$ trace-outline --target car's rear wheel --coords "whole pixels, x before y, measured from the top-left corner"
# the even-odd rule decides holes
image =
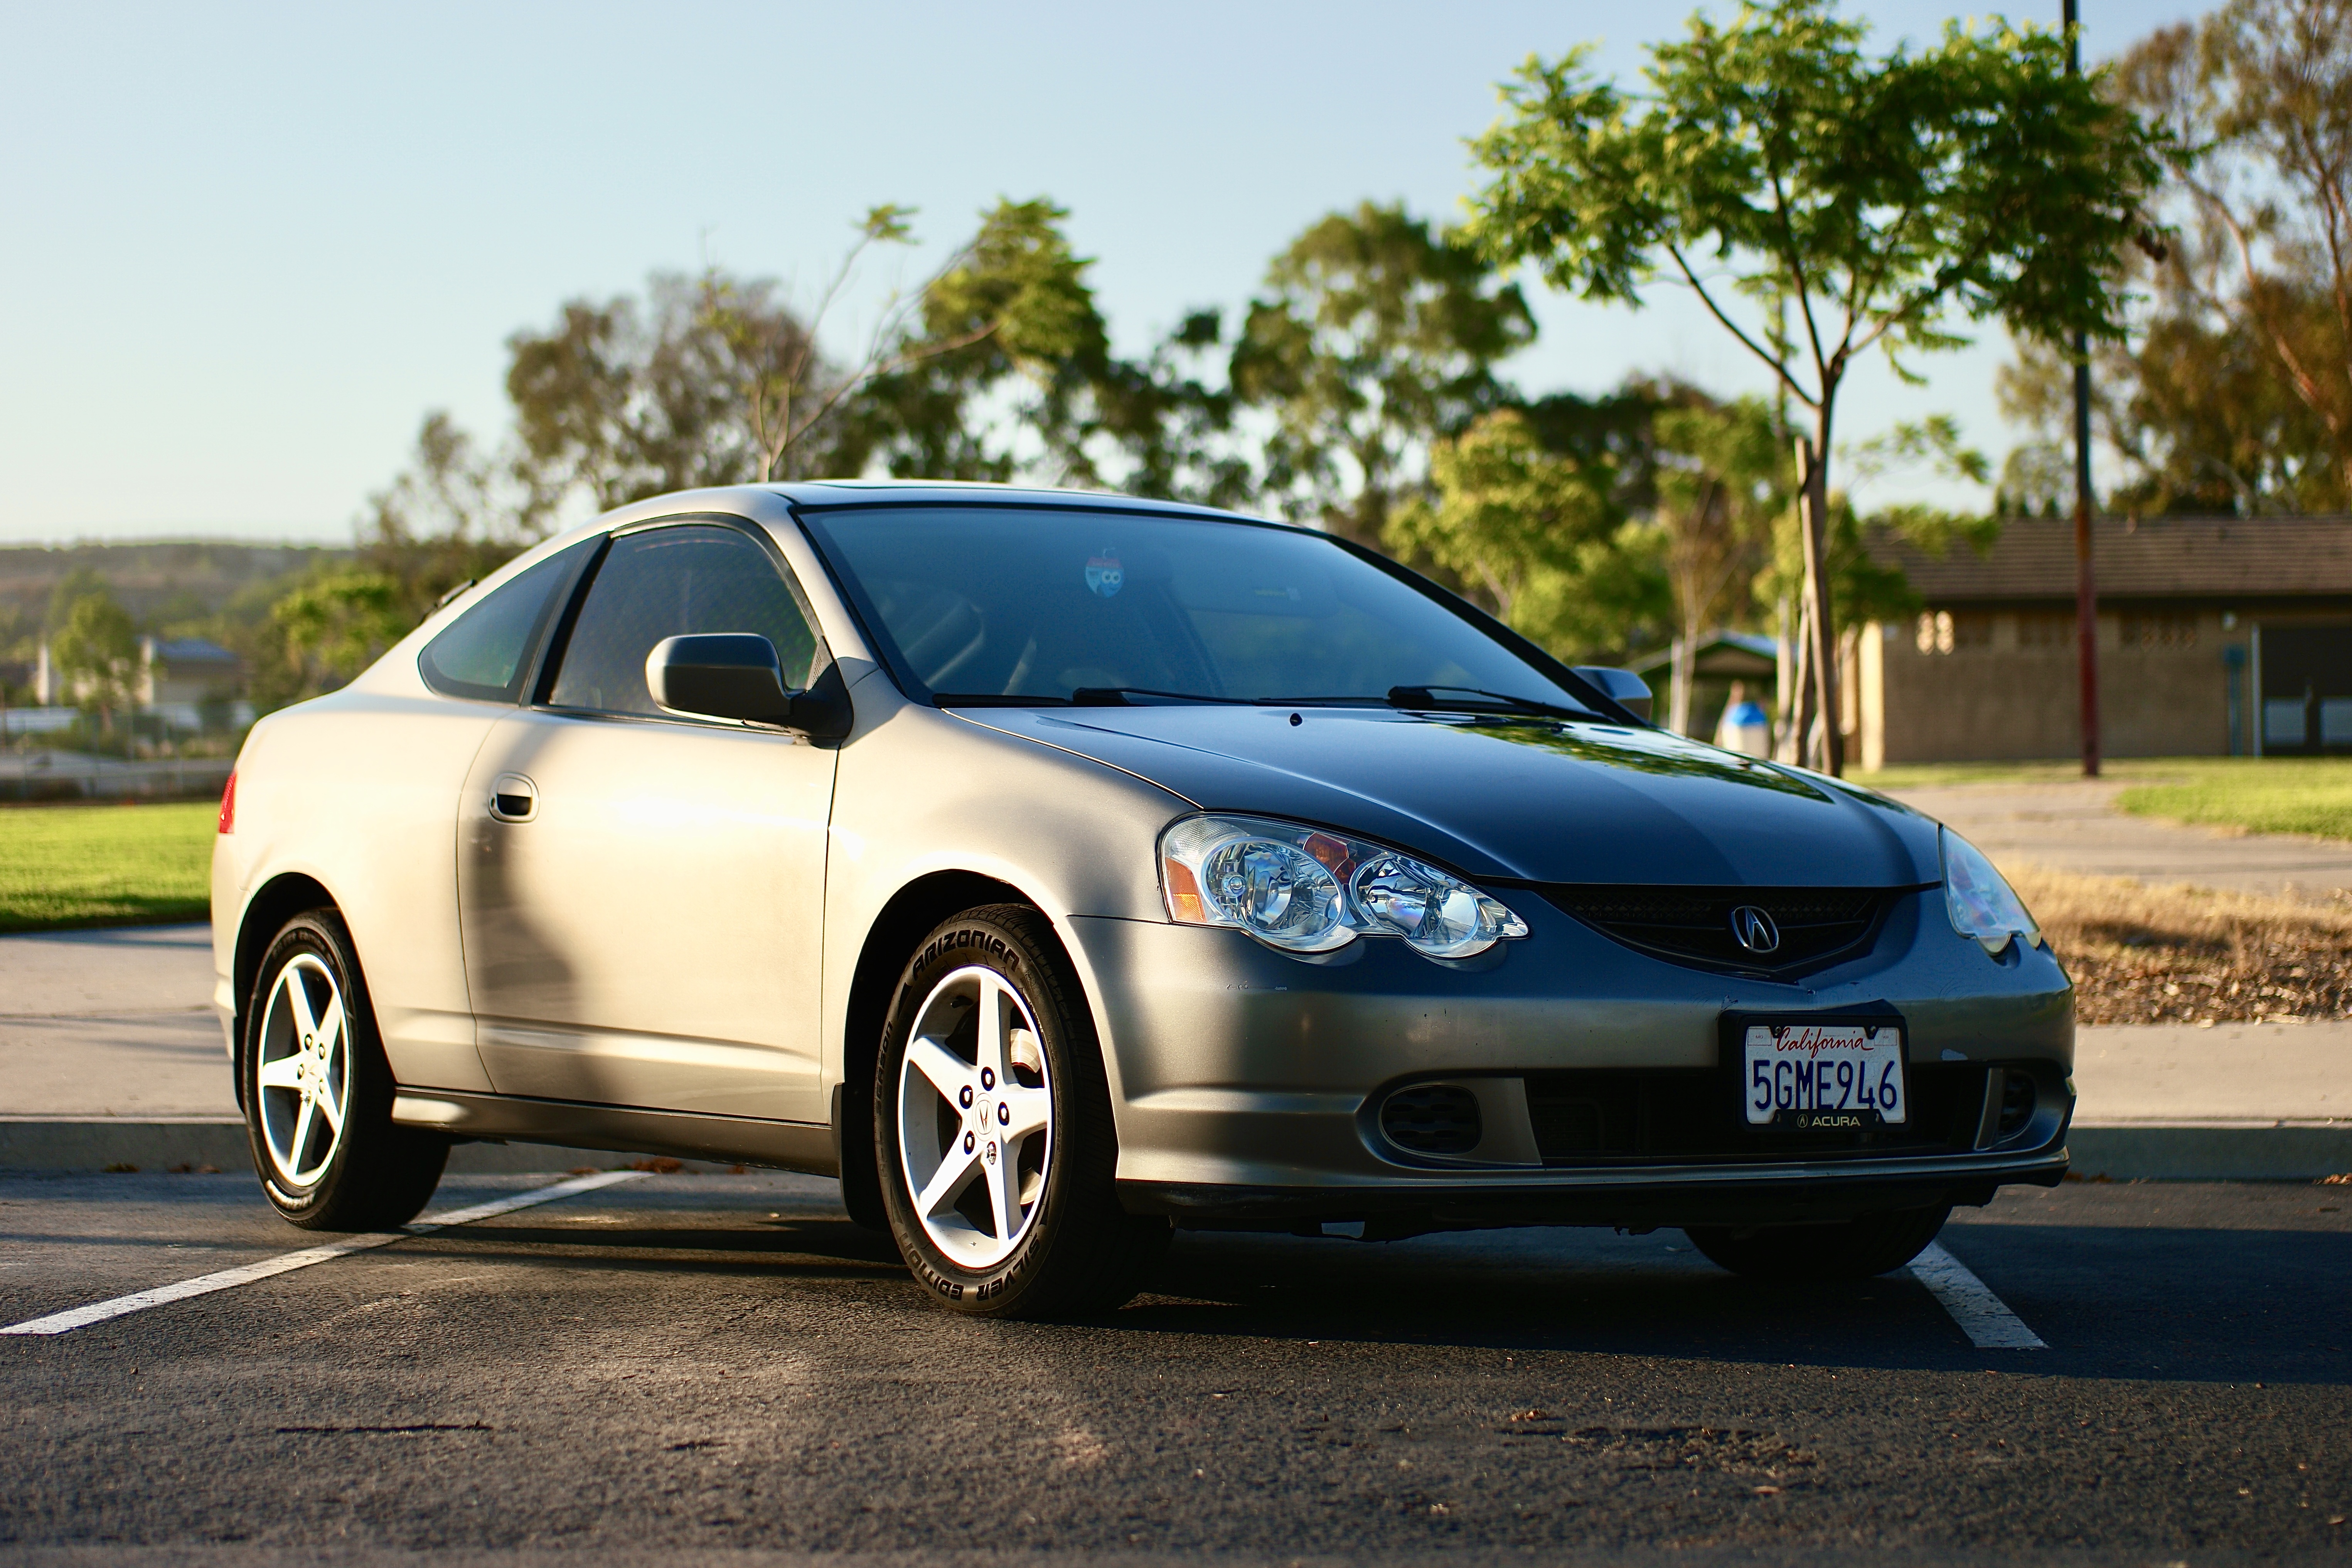
[[[945,1305],[971,1313],[1032,1318],[1111,1309],[1129,1298],[1169,1240],[1166,1222],[1128,1215],[1115,1194],[1117,1146],[1099,1047],[1076,978],[1045,918],[1022,905],[996,905],[968,911],[934,930],[903,973],[885,1031],[876,1079],[876,1143],[883,1195],[893,1236],[912,1271]]]
[[[1908,1263],[1935,1240],[1950,1212],[1948,1205],[1868,1215],[1843,1224],[1739,1227],[1687,1227],[1685,1234],[1700,1252],[1723,1268],[1753,1278],[1784,1280],[1856,1279],[1884,1274]]]
[[[394,1227],[414,1217],[429,1200],[442,1173],[449,1145],[442,1137],[396,1127],[391,1121],[394,1083],[378,1038],[362,974],[342,920],[334,910],[321,908],[297,915],[280,930],[263,958],[243,1015],[247,1035],[240,1067],[249,1145],[265,1193],[282,1217],[305,1229],[364,1230]]]

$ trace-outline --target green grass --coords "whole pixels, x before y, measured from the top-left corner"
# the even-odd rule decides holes
[[[2184,758],[2114,760],[2105,764],[2105,775],[2127,785],[2116,796],[2118,808],[2132,814],[2267,833],[2298,834],[2352,842],[2352,758]],[[2080,777],[2079,766],[2072,762],[1911,765],[1854,774],[1856,781],[1874,788],[1896,791],[1950,784],[2058,783]]]
[[[2065,781],[2080,776],[2080,763],[2071,761],[2039,762],[1960,763],[1897,765],[1876,771],[1852,770],[1850,776],[1857,783],[1876,790],[1899,790],[1972,784],[2026,784]]]
[[[0,932],[78,927],[194,921],[207,917],[211,851],[217,807],[203,802],[149,805],[0,808]]]
[[[2352,842],[2352,758],[2294,758],[2290,759],[2211,759],[2179,763],[2124,790],[2117,797],[2117,806],[2129,813],[2262,832],[2305,835]]]

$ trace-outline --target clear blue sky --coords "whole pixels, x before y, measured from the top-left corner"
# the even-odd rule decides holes
[[[1602,39],[1601,68],[1631,75],[1643,43],[1679,29],[1686,5],[1295,3],[919,5],[26,5],[14,12],[0,68],[0,541],[203,534],[344,539],[366,493],[399,468],[424,410],[445,405],[486,438],[503,430],[503,338],[573,296],[632,289],[649,270],[716,263],[815,283],[872,203],[913,203],[935,254],[1000,194],[1062,201],[1119,345],[1138,349],[1193,304],[1243,301],[1274,252],[1321,212],[1376,197],[1449,217],[1473,182],[1462,142],[1495,118],[1494,83],[1528,53]],[[1633,371],[1670,370],[1727,390],[1760,383],[1694,305],[1601,311],[1538,294],[1545,341],[1506,368],[1529,390],[1605,388]],[[1849,395],[1848,433],[1948,410],[1997,458],[2008,444],[1990,395],[1999,335],[1971,351],[1930,361],[1924,392],[1868,372]],[[2202,7],[2180,0],[2084,0],[2094,58]],[[1877,38],[1929,37],[1962,8],[1924,0],[1870,0]],[[2056,0],[2014,16],[2055,21]]]

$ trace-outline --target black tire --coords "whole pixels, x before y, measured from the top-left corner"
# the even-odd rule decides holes
[[[1946,1205],[1925,1209],[1894,1211],[1832,1225],[1738,1227],[1686,1227],[1685,1234],[1696,1248],[1720,1267],[1749,1278],[1790,1281],[1861,1279],[1884,1274],[1908,1264],[1937,1237],[1950,1211]]]
[[[1129,1215],[1118,1204],[1115,1188],[1117,1142],[1099,1044],[1078,981],[1046,919],[1024,905],[994,905],[969,910],[935,929],[903,971],[886,1024],[875,1076],[874,1128],[880,1188],[893,1237],[911,1271],[943,1305],[970,1314],[1036,1319],[1110,1310],[1132,1297],[1171,1235],[1164,1219]],[[972,970],[993,974],[1026,1020],[1040,1054],[1041,1070],[1023,1069],[1022,1084],[1050,1096],[1051,1115],[1041,1154],[1036,1136],[1004,1143],[1004,1178],[1025,1194],[1020,1216],[997,1233],[982,1195],[971,1225],[975,1248],[1011,1246],[1004,1255],[979,1262],[946,1251],[919,1217],[901,1131],[900,1083],[911,1039],[925,1007]],[[930,1137],[934,1120],[945,1147],[974,1148],[942,1090],[939,1113],[922,1112],[916,1136]],[[950,1049],[976,1050],[976,1024],[945,1037]],[[968,1152],[972,1187],[992,1179]],[[1026,1186],[1021,1167],[1036,1158],[1036,1188]],[[936,1149],[915,1154],[938,1165],[953,1157]],[[1017,1088],[1008,1069],[1004,1090]]]
[[[245,999],[238,1065],[250,1151],[267,1197],[282,1217],[301,1229],[362,1231],[394,1228],[415,1217],[430,1199],[445,1167],[450,1142],[439,1135],[396,1127],[390,1121],[394,1084],[383,1050],[363,975],[343,920],[331,908],[299,913],[280,930],[263,956],[252,993]],[[320,1074],[321,1095],[340,1094],[344,1122],[330,1143],[320,1111],[302,1121],[300,1089],[260,1082],[266,1066],[277,1071],[300,1051],[291,1000],[272,1011],[291,969],[303,987],[304,1005],[319,1011],[320,999],[340,995],[342,1019],[341,1072]],[[291,1150],[291,1166],[271,1148],[273,1137]]]
[[[842,1202],[852,1223],[866,1230],[887,1235],[891,1231],[873,1139],[872,1121],[861,1101],[853,1109],[845,1108],[836,1112],[836,1121],[844,1128],[840,1180]]]

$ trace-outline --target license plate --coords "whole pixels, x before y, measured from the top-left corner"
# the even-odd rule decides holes
[[[1903,1123],[1907,1115],[1901,1028],[1895,1026],[1793,1023],[1782,1025],[1748,1024],[1743,1035],[1743,1096],[1747,1122],[1820,1131]]]

